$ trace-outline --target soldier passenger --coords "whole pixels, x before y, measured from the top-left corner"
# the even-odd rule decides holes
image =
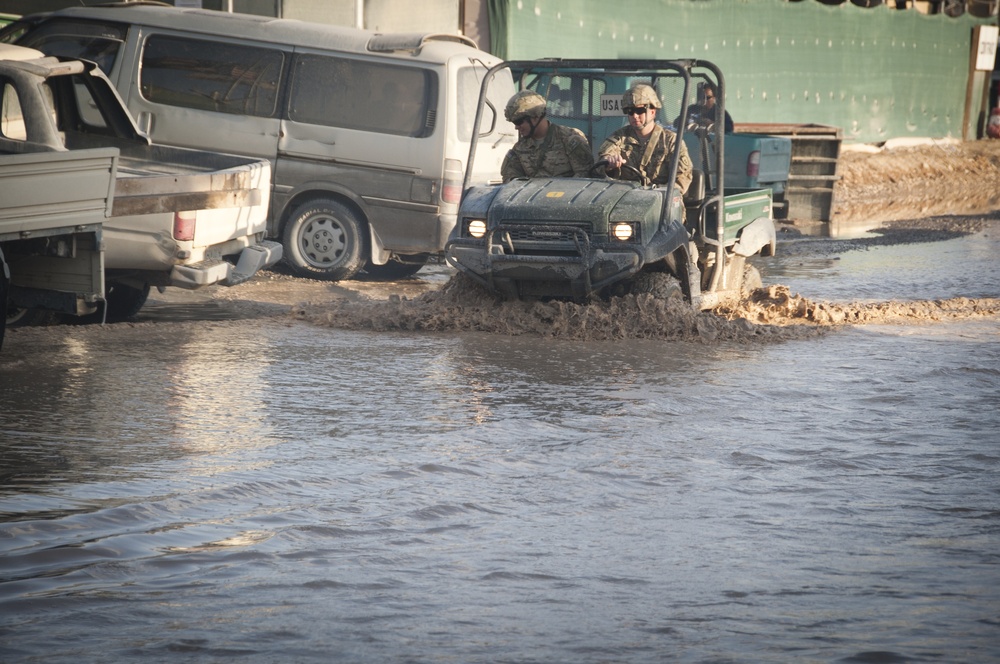
[[[501,166],[501,175],[504,182],[521,177],[587,177],[594,162],[589,143],[581,130],[551,123],[546,117],[546,99],[534,91],[522,90],[511,97],[505,108],[505,118],[514,124],[520,137],[517,142],[507,154]]]

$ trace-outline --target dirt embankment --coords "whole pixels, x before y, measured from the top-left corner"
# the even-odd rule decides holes
[[[886,221],[921,218],[942,215],[970,215],[1000,210],[1000,139],[968,142],[944,142],[908,147],[884,148],[876,152],[844,149],[838,164],[839,181],[835,187],[834,214],[837,221]]]

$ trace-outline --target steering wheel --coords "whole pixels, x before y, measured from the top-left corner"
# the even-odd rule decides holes
[[[626,170],[634,174],[642,186],[647,186],[652,183],[648,177],[636,168],[628,164],[623,164],[617,168],[620,170]],[[598,168],[604,168],[604,178],[611,179],[607,174],[607,168],[609,164],[608,159],[601,159],[594,164],[590,169],[588,173],[589,177],[598,177]]]

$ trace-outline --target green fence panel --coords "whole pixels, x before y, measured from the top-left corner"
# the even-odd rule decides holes
[[[630,0],[626,3],[609,3],[604,0],[489,0],[492,51],[507,59],[526,59],[543,57],[658,58],[696,58],[714,61],[724,70],[727,86],[726,106],[736,122],[818,124],[841,127],[845,141],[871,143],[906,137],[962,138],[972,32],[976,25],[996,22],[967,15],[955,18],[879,7],[865,9],[849,2],[830,6],[813,0]]]

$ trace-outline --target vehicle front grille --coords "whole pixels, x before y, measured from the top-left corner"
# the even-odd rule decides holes
[[[494,242],[502,245],[507,253],[531,255],[543,254],[560,255],[579,255],[591,241],[587,227],[582,225],[522,224],[503,225],[494,238]]]

